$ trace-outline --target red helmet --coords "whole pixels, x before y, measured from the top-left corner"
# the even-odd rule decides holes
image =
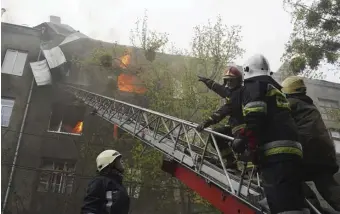
[[[233,66],[231,66],[231,67],[223,72],[223,79],[236,78],[241,78],[242,80],[242,76],[243,76],[241,72],[240,73],[239,69]]]

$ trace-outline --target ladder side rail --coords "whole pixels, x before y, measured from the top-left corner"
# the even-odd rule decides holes
[[[113,101],[118,104],[122,104],[125,106],[133,107],[133,108],[142,110],[145,112],[151,113],[151,114],[160,116],[165,118],[170,119],[174,121],[182,123],[190,127],[195,128],[198,124],[191,122],[178,118],[168,115],[152,110],[148,109],[135,105],[109,97],[95,93],[79,88],[77,88],[73,86],[64,85],[64,87],[72,89],[69,91],[74,94],[78,93],[74,91],[80,91],[79,95],[82,91],[84,95],[85,94],[88,94],[98,98],[98,97],[107,99]],[[204,130],[216,136],[218,136],[224,138],[228,140],[234,140],[234,138],[214,131],[213,130],[208,128]],[[85,96],[83,95],[80,97]]]

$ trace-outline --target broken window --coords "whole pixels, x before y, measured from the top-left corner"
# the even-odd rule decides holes
[[[51,132],[65,133],[78,135],[82,134],[83,128],[83,121],[86,108],[82,106],[70,105],[66,105],[59,103],[57,103],[52,105],[52,111],[49,126],[48,131]]]
[[[57,160],[43,160],[41,167],[41,172],[39,178],[39,182],[38,186],[37,191],[42,192],[47,192],[63,194],[72,194],[73,182],[74,184],[75,163],[67,161]]]
[[[2,98],[1,101],[1,126],[6,127],[8,127],[10,122],[10,119],[11,117],[14,104],[14,99]]]
[[[6,53],[2,66],[1,72],[3,73],[10,74],[18,76],[22,76],[23,74],[23,70],[26,62],[27,54],[28,53],[21,52],[16,50],[8,49],[7,48]]]

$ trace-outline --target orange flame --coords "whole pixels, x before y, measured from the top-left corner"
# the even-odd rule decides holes
[[[78,134],[82,133],[83,127],[83,121],[79,121],[79,123],[78,121],[76,125],[73,129],[72,132]]]
[[[142,86],[142,84],[139,78],[134,75],[128,74],[123,74],[125,73],[118,75],[118,89],[121,91],[136,93],[143,94],[146,92],[146,88]]]
[[[124,69],[127,68],[127,67],[130,63],[131,58],[130,54],[127,54],[123,56],[120,58],[120,62],[121,61],[119,66]]]

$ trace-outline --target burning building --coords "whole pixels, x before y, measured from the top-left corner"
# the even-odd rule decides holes
[[[131,51],[127,50],[124,55],[117,60],[116,61],[116,65],[118,64],[116,71],[120,73],[117,78],[117,86],[118,90],[124,92],[140,94],[144,94],[147,90],[143,84],[141,80],[137,75],[138,71],[130,66],[131,60]]]

